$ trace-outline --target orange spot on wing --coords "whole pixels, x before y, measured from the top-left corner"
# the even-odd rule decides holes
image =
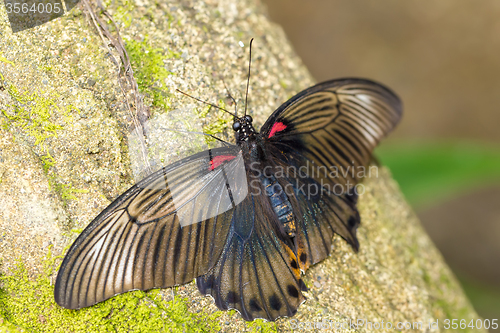
[[[298,261],[296,256],[295,254],[289,247],[282,243],[287,253],[287,257],[288,263],[292,270],[294,274],[297,279],[300,279],[300,268],[297,264]]]

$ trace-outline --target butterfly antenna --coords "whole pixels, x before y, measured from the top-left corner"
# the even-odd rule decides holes
[[[237,103],[235,99],[230,92],[223,78],[222,81],[227,92],[230,98],[231,98],[235,105],[235,114],[236,118],[238,118],[237,115]]]
[[[246,116],[247,111],[247,107],[249,84],[251,69],[251,57],[252,43],[254,39],[253,37],[250,41],[249,52],[249,66],[247,81],[246,93],[245,100],[245,110],[244,115]]]
[[[176,91],[186,96],[194,99],[202,103],[206,104],[228,113],[232,115],[233,117],[238,118],[235,114],[227,110],[216,105],[200,99],[186,93],[177,89],[176,90]]]
[[[161,127],[161,129],[170,131],[175,132],[186,133],[191,134],[195,134],[207,136],[212,138],[223,143],[228,145],[229,143],[221,139],[216,137],[213,135],[202,132],[193,131],[183,130],[168,128]]]

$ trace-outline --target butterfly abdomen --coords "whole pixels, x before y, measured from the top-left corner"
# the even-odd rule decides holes
[[[266,193],[270,200],[272,208],[276,214],[284,229],[287,235],[291,237],[295,237],[296,230],[295,225],[292,207],[290,202],[283,188],[272,175],[267,177],[263,176],[262,180]]]

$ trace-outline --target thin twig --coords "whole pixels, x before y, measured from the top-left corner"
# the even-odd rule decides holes
[[[149,113],[143,103],[142,95],[139,92],[137,83],[133,75],[133,71],[131,66],[129,57],[120,35],[118,27],[112,17],[103,6],[100,0],[97,0],[97,5],[102,12],[113,24],[116,31],[116,37],[112,35],[106,25],[98,16],[94,11],[88,0],[83,0],[84,5],[94,24],[101,38],[109,53],[112,60],[118,68],[118,82],[134,126],[133,127],[140,144],[141,155],[148,174],[152,172],[151,166],[147,158],[146,139],[147,132],[146,127],[146,122],[149,117]],[[132,112],[131,105],[126,90],[123,86],[122,81],[122,75],[124,75],[125,79],[132,91],[136,113]],[[118,53],[121,61],[118,61],[114,56],[109,46],[111,44]]]

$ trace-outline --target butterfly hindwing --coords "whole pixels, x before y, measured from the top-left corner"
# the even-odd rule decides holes
[[[111,204],[85,229],[68,251],[59,271],[55,287],[55,299],[62,307],[74,309],[88,306],[129,290],[171,286],[186,283],[205,273],[215,265],[224,247],[230,229],[235,207],[239,203],[234,201],[247,196],[245,187],[234,182],[244,169],[241,153],[236,145],[228,148],[219,148],[197,154],[166,167],[140,181]]]
[[[198,288],[202,294],[208,294],[213,297],[217,306],[221,309],[237,309],[245,320],[252,320],[256,318],[264,318],[272,321],[281,316],[292,316],[296,313],[298,306],[306,299],[301,292],[305,287],[300,277],[296,256],[290,248],[290,244],[282,240],[277,233],[272,230],[271,226],[275,225],[272,215],[266,213],[268,203],[259,196],[250,194],[242,204],[236,207],[234,217],[226,246],[216,266],[207,273],[197,279]],[[238,229],[248,231],[241,234]]]

